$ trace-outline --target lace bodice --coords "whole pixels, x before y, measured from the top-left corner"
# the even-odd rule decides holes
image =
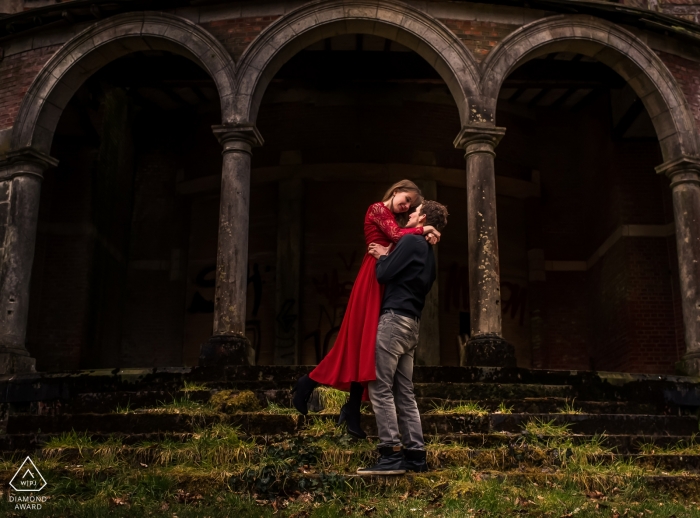
[[[387,246],[393,243],[397,243],[402,236],[410,234],[421,235],[423,234],[422,228],[401,228],[396,221],[393,213],[385,206],[383,202],[379,202],[373,204],[369,207],[365,217],[364,227],[366,244],[377,243],[383,246]]]

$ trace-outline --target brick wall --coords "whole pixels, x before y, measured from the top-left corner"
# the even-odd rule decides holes
[[[202,23],[201,26],[208,31],[223,44],[236,62],[248,46],[258,35],[260,32],[280,16],[262,16],[257,17],[241,18],[229,20],[218,20],[210,22]]]
[[[20,105],[24,96],[35,77],[44,65],[61,46],[49,46],[12,55],[0,61],[0,129],[12,127],[19,110]]]
[[[478,61],[482,61],[490,51],[494,47],[509,34],[520,27],[517,25],[503,24],[499,23],[468,20],[440,19],[464,44],[471,52]]]
[[[696,122],[696,127],[700,127],[700,63],[683,58],[678,56],[663,52],[657,50],[657,53],[669,69],[681,88],[687,99]]]
[[[544,301],[542,314],[544,322],[543,337],[543,349],[542,354],[545,359],[544,368],[561,369],[588,369],[590,364],[588,346],[589,342],[587,290],[587,280],[585,272],[547,272],[547,281],[544,285]]]

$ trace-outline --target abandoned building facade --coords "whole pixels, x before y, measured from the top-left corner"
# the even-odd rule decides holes
[[[332,347],[364,249],[362,222],[365,211],[397,179],[414,179],[426,197],[447,204],[451,219],[437,248],[438,278],[422,316],[419,365],[516,365],[530,368],[700,374],[700,30],[691,1],[667,13],[634,3],[553,1],[507,2],[360,0],[210,2],[147,0],[122,3],[90,1],[29,3],[0,18],[0,370],[1,374],[99,368],[197,365],[203,351],[230,351],[228,360],[271,365],[315,365]]]

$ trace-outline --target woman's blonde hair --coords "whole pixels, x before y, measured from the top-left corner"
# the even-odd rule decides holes
[[[412,209],[420,205],[423,201],[422,192],[414,182],[404,179],[392,185],[386,192],[382,200],[384,202],[390,200],[396,193],[405,192],[415,193],[415,197],[411,202],[411,207]],[[408,223],[409,215],[412,211],[411,210],[408,211],[400,214],[395,214],[395,217],[400,226],[404,226]]]

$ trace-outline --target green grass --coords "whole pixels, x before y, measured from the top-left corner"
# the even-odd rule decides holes
[[[158,475],[144,475],[127,483],[120,481],[91,481],[76,493],[77,487],[61,486],[62,494],[54,491],[42,510],[25,514],[14,510],[5,495],[0,495],[0,513],[4,516],[68,516],[80,518],[150,516],[187,518],[204,517],[269,518],[273,516],[282,518],[383,517],[442,517],[446,518],[534,516],[541,517],[631,517],[700,518],[700,502],[678,496],[660,494],[635,482],[620,488],[614,487],[607,491],[587,490],[570,483],[560,484],[553,482],[523,486],[485,479],[477,474],[463,470],[455,473],[453,482],[447,485],[435,477],[426,477],[409,490],[397,483],[375,483],[351,486],[335,486],[322,490],[312,490],[270,498],[211,488],[191,491],[179,488],[170,480]]]
[[[211,390],[207,386],[201,383],[192,382],[188,381],[185,381],[183,386],[182,391],[187,392],[204,391]]]
[[[457,443],[444,444],[435,438],[427,444],[428,460],[434,469],[426,474],[382,480],[365,480],[339,477],[336,473],[353,474],[358,467],[374,462],[376,442],[352,440],[329,419],[317,416],[295,435],[248,437],[237,428],[220,422],[196,429],[193,433],[168,435],[168,439],[126,445],[115,436],[101,442],[79,432],[64,433],[44,445],[43,454],[31,456],[48,482],[45,494],[50,497],[43,510],[31,512],[31,516],[89,518],[145,516],[166,517],[266,517],[301,518],[350,516],[369,517],[505,517],[518,516],[553,517],[644,516],[700,518],[699,485],[684,494],[647,487],[646,474],[663,475],[659,469],[614,457],[601,435],[582,442],[565,427],[548,421],[530,421],[521,441],[494,447],[470,447]],[[0,488],[7,492],[7,484],[24,457],[20,454],[0,459],[0,476],[4,481]],[[15,510],[5,495],[0,495],[0,516],[17,517],[29,515]],[[698,446],[694,439],[674,446],[679,452]]]
[[[557,425],[555,421],[546,421],[543,419],[536,418],[527,422],[524,427],[524,431],[528,434],[535,436],[562,437],[571,435],[570,429],[570,424]]]
[[[639,445],[640,453],[646,454],[665,455],[700,455],[700,440],[697,435],[694,434],[690,440],[680,442],[674,445],[665,447],[652,443],[644,443]]]
[[[288,407],[284,407],[275,403],[269,403],[267,407],[262,412],[275,415],[295,415],[299,412],[294,408]]]
[[[480,406],[478,403],[470,401],[456,401],[454,402],[448,401],[440,403],[433,403],[433,409],[427,412],[426,415],[441,414],[464,414],[480,416],[488,415],[489,411]]]
[[[581,414],[585,413],[582,410],[578,409],[574,406],[574,399],[570,404],[567,398],[564,404],[563,408],[562,408],[557,412],[560,414]]]
[[[495,412],[497,414],[512,414],[513,408],[512,406],[508,407],[504,402],[500,402],[499,406]]]
[[[323,408],[322,413],[339,414],[342,406],[344,405],[348,397],[348,393],[346,392],[331,388],[332,387],[319,386],[316,390],[319,396],[320,403]]]
[[[159,402],[158,406],[150,408],[139,409],[137,413],[175,414],[184,414],[192,416],[215,416],[221,414],[210,405],[190,400],[188,396],[180,398],[174,398],[172,402]]]

